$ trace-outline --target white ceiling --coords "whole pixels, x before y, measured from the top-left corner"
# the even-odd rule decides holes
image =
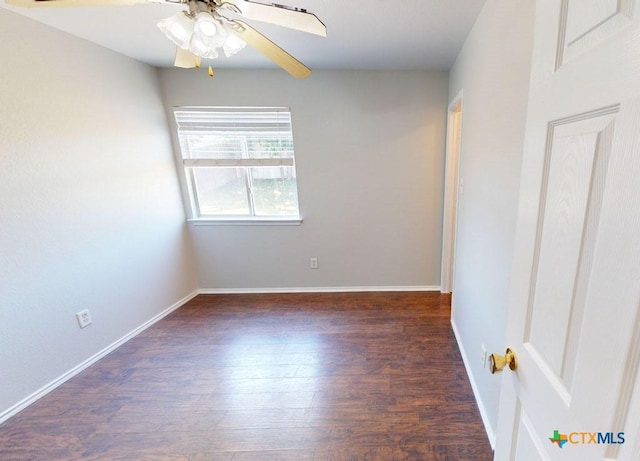
[[[306,9],[316,14],[326,25],[328,34],[326,38],[262,23],[252,23],[255,27],[312,69],[448,70],[456,57],[485,0],[402,0],[395,2],[379,0],[260,0],[264,3],[274,2]],[[160,67],[170,67],[173,63],[175,47],[156,27],[156,22],[187,7],[173,4],[147,4],[131,6],[66,8],[17,8],[4,5],[4,0],[0,0],[0,6],[149,64]],[[240,53],[228,59],[223,57],[210,64],[218,68],[265,68],[274,67],[267,58],[248,47]]]

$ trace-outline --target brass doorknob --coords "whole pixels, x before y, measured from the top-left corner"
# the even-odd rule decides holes
[[[511,348],[507,348],[505,355],[493,354],[490,355],[490,370],[492,374],[499,373],[508,365],[512,371],[516,370],[518,365],[517,358],[515,352]]]

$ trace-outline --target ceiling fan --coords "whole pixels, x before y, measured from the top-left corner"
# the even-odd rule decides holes
[[[249,0],[6,0],[7,4],[22,7],[70,7],[93,6],[116,6],[146,3],[168,3],[185,5],[188,9],[158,22],[158,28],[177,45],[175,67],[188,68],[200,67],[201,58],[214,59],[218,57],[220,52],[229,57],[241,50],[247,43],[296,78],[307,78],[312,71],[297,59],[248,24],[243,19],[254,20],[273,24],[325,37],[327,34],[325,26],[316,15],[303,9],[277,4],[267,4]],[[209,75],[213,77],[213,70],[209,65]]]

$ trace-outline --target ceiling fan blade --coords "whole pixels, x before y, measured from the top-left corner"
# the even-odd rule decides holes
[[[7,5],[30,8],[33,7],[78,7],[101,6],[116,6],[131,5],[143,3],[148,3],[148,0],[6,0]]]
[[[193,68],[200,68],[201,58],[192,53],[188,50],[185,50],[179,47],[176,47],[176,55],[174,65],[176,67],[188,69]]]
[[[248,19],[265,22],[314,34],[326,37],[327,33],[326,27],[318,18],[315,14],[307,12],[305,9],[299,9],[277,4],[265,4],[249,0],[225,0],[229,3],[233,4],[239,9],[242,16]]]
[[[259,32],[244,22],[236,20],[232,20],[233,26],[231,29],[236,35],[277,64],[293,76],[297,78],[306,78],[311,74],[311,70],[276,44]]]

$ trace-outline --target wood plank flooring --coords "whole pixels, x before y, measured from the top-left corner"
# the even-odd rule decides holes
[[[448,298],[435,293],[345,293],[335,294],[201,295],[0,426],[0,457],[3,461],[66,460],[209,460],[297,460],[355,460],[488,461],[493,457],[449,322],[450,312]]]

